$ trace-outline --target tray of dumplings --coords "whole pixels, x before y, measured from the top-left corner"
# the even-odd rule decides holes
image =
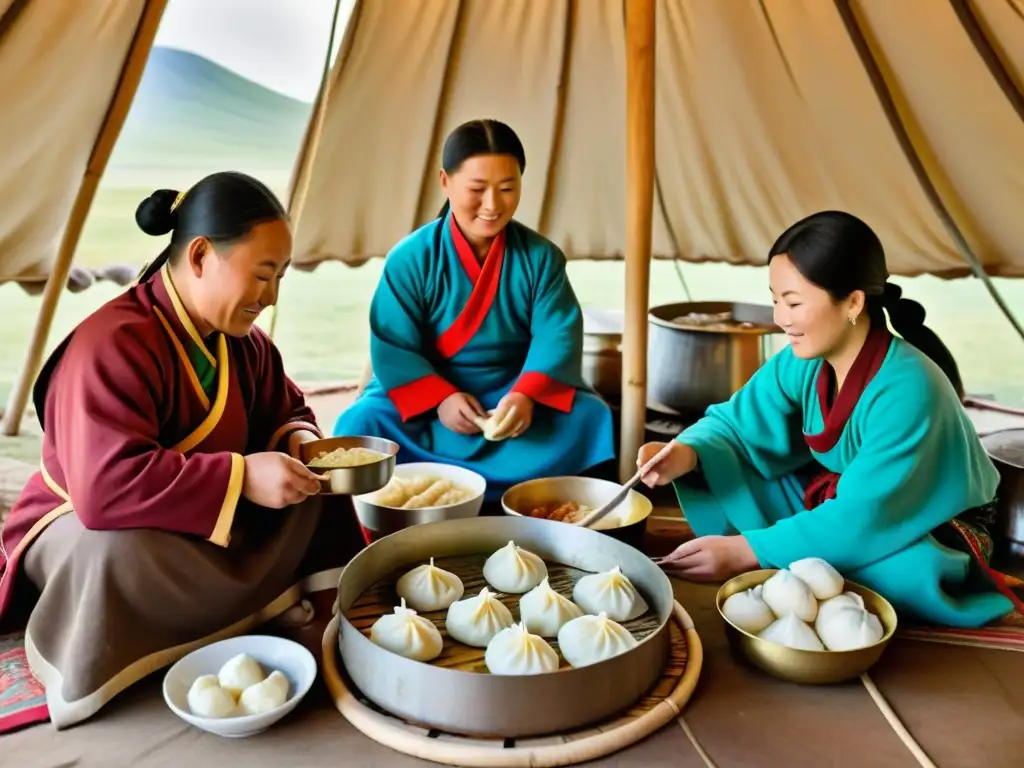
[[[399,569],[373,586],[351,609],[347,618],[377,645],[407,658],[471,672],[507,675],[532,675],[594,664],[631,649],[660,625],[645,600],[618,566],[599,574],[547,562],[510,540],[505,546],[491,554],[434,559],[410,569]]]
[[[543,718],[511,715],[518,699],[535,710],[542,699],[554,711],[563,696],[585,721],[591,711],[629,707],[658,678],[668,660],[667,620],[672,602],[669,580],[636,549],[594,531],[574,529],[546,520],[505,517],[448,521],[409,529],[375,543],[348,566],[399,536],[410,545],[400,567],[378,567],[379,576],[357,592],[347,606],[339,588],[339,609],[350,629],[369,641],[372,648],[342,636],[342,658],[357,684],[382,707],[393,711],[398,699],[388,694],[396,686],[405,686],[406,694],[399,705],[408,720],[457,732],[515,736],[545,732]],[[440,526],[460,530],[494,527],[511,536],[496,547],[494,535],[479,551],[417,557],[430,546],[422,539]],[[441,693],[439,686],[456,687],[451,696],[466,695],[478,699],[472,706],[454,706],[461,714],[440,715],[429,706]],[[367,663],[376,663],[396,680],[384,684],[375,670],[364,670]],[[509,697],[498,711],[490,712],[495,693]],[[574,726],[572,712],[548,719]],[[645,583],[635,585],[625,571],[635,569]],[[537,531],[556,538],[554,548],[536,536]],[[533,535],[515,535],[524,529]]]

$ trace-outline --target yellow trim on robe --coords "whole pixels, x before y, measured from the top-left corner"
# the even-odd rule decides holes
[[[230,377],[230,368],[227,344],[224,334],[220,333],[217,340],[217,352],[218,362],[217,371],[218,379],[217,390],[214,402],[208,414],[198,427],[175,446],[173,450],[186,453],[200,444],[216,427],[224,413],[228,397]]]
[[[245,472],[245,465],[244,458],[241,454],[231,453],[232,465],[226,494],[214,528],[208,540],[212,543],[222,547],[227,547],[231,537],[231,530],[238,503],[241,497]]]
[[[204,410],[210,411],[210,403],[208,397],[199,381],[192,364],[180,341],[177,337],[167,319],[159,308],[153,307],[158,318],[164,326],[179,357],[184,365],[188,378],[201,402]]]
[[[283,439],[287,435],[294,431],[303,430],[307,430],[321,438],[323,437],[322,433],[316,425],[305,421],[298,420],[287,422],[276,430],[268,441],[266,451],[274,451],[276,447]]]
[[[162,280],[170,298],[176,314],[184,328],[213,366],[217,367],[217,362],[206,346],[190,317],[185,309],[175,288],[167,265],[162,271]]]

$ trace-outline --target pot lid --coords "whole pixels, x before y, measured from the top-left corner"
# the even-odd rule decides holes
[[[624,314],[622,310],[588,307],[582,308],[584,324],[584,333],[588,335],[615,336],[622,336],[624,327]]]
[[[982,443],[991,458],[1020,469],[1024,470],[1024,428],[1014,428],[991,433],[982,438]]]

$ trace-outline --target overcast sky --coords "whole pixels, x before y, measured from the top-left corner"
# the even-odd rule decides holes
[[[315,98],[321,75],[335,0],[169,0],[155,43],[196,53],[263,85],[302,100],[311,101]],[[341,11],[335,49],[355,0],[341,0]]]

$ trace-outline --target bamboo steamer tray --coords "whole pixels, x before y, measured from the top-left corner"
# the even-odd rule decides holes
[[[322,638],[322,675],[337,709],[357,730],[378,743],[405,754],[422,759],[467,768],[543,768],[569,765],[599,759],[624,749],[654,734],[676,718],[686,731],[681,715],[699,680],[703,658],[702,644],[690,617],[679,604],[675,602],[670,627],[670,655],[662,675],[652,688],[626,711],[594,725],[545,737],[510,739],[471,738],[419,726],[400,719],[376,706],[357,689],[338,661],[339,616],[334,616]]]
[[[666,575],[638,550],[599,532],[541,519],[514,517],[489,517],[446,521],[405,529],[373,543],[346,566],[339,583],[336,611],[340,627],[339,645],[343,666],[355,686],[373,704],[407,722],[453,734],[505,738],[519,738],[565,732],[608,719],[630,707],[654,686],[665,670],[670,651],[670,620],[674,604],[671,585]],[[489,675],[483,662],[483,649],[468,648],[446,637],[443,655],[429,664],[406,659],[377,646],[369,638],[369,628],[378,616],[391,612],[397,603],[393,586],[399,575],[433,557],[436,565],[455,562],[465,572],[466,600],[485,584],[479,572],[486,557],[511,541],[543,558],[548,565],[552,587],[571,595],[571,583],[580,576],[619,566],[651,607],[648,613],[626,625],[640,641],[632,650],[594,665],[531,676]],[[518,597],[498,594],[518,619]],[[443,612],[429,615],[445,635]]]

